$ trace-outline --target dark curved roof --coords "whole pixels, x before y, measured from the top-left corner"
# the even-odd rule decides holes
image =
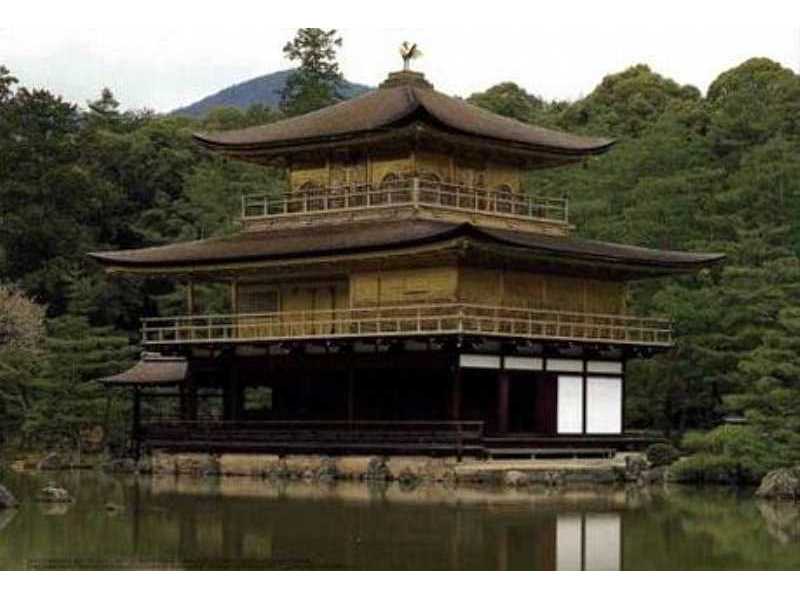
[[[721,254],[697,253],[657,250],[625,245],[519,231],[512,231],[473,225],[417,219],[380,222],[341,224],[279,230],[243,232],[227,237],[135,250],[94,253],[90,255],[104,265],[120,269],[177,268],[205,265],[320,257],[335,255],[351,256],[373,251],[420,247],[437,242],[464,239],[512,248],[557,260],[577,260],[608,267],[619,266],[668,272],[695,270],[716,263],[725,257]]]
[[[437,92],[422,79],[400,73],[392,76],[381,88],[358,97],[307,114],[266,125],[218,133],[197,133],[194,137],[203,145],[223,152],[227,151],[283,148],[323,140],[328,141],[360,134],[380,132],[399,127],[418,119],[450,133],[463,134],[516,145],[532,150],[578,157],[605,152],[614,144],[612,140],[579,136],[526,124],[513,119],[497,115],[456,98]],[[400,77],[400,81],[390,85],[393,77]]]

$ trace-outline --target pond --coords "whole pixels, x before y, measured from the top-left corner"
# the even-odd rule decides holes
[[[108,476],[93,472],[15,474],[6,472],[0,479],[23,503],[18,509],[0,512],[0,569],[124,568],[141,569],[578,569],[632,570],[651,569],[800,569],[800,505],[767,503],[756,500],[750,491],[680,488],[642,490],[634,488],[544,489],[521,490],[424,485],[411,489],[395,484],[338,483],[333,485],[238,478],[209,479]],[[36,504],[35,493],[50,480],[65,486],[77,499],[69,505]]]

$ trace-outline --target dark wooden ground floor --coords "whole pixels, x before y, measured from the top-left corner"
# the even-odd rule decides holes
[[[186,379],[172,390],[137,386],[133,426],[138,445],[182,451],[299,453],[470,454],[502,456],[596,454],[640,447],[653,440],[624,433],[624,361],[598,357],[524,356],[513,353],[466,353],[423,350],[363,353],[299,353],[189,357]]]

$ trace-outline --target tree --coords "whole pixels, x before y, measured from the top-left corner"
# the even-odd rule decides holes
[[[531,122],[535,120],[537,113],[543,109],[545,103],[539,98],[530,94],[524,89],[512,82],[504,82],[491,87],[484,92],[473,94],[468,98],[468,102],[497,114],[526,122]]]
[[[337,31],[314,28],[303,28],[298,30],[294,39],[286,44],[283,49],[285,56],[292,61],[300,61],[300,65],[289,77],[281,98],[281,109],[288,115],[293,116],[303,114],[332,104],[341,99],[340,89],[343,79],[336,57],[337,49],[342,46],[342,38],[337,36]]]
[[[122,416],[111,403],[113,393],[105,389],[96,379],[130,368],[139,350],[130,343],[127,335],[110,327],[92,327],[85,317],[67,314],[48,322],[46,345],[47,356],[28,384],[27,396],[29,400],[23,414],[19,415],[21,421],[20,430],[26,445],[36,447],[77,447],[81,428],[86,424],[102,424],[112,430],[127,426],[124,418],[112,419],[112,413]]]
[[[707,97],[711,112],[711,136],[716,152],[730,161],[737,161],[747,149],[770,140],[772,136],[779,135],[790,137],[800,135],[800,77],[780,64],[765,58],[753,58],[734,68],[723,73],[710,85]]]
[[[0,285],[0,352],[26,352],[35,350],[39,347],[43,337],[44,308],[32,301],[18,289],[12,287]]]
[[[692,86],[683,86],[654,72],[646,65],[637,65],[619,73],[606,76],[601,83],[590,95],[567,108],[563,115],[562,126],[570,130],[581,129],[613,136],[638,137],[653,123],[675,102],[685,102],[696,103],[701,101],[701,92]]]
[[[15,403],[20,404],[26,401],[24,389],[32,370],[40,358],[44,337],[44,319],[45,309],[28,298],[20,290],[13,287],[0,285],[0,442],[5,438],[12,425],[9,415],[9,407]]]

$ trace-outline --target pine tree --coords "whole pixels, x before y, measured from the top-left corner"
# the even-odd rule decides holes
[[[342,38],[338,37],[336,29],[326,30],[315,28],[303,28],[298,30],[294,39],[285,45],[283,51],[285,56],[292,61],[300,60],[300,65],[289,77],[281,99],[281,110],[289,116],[299,115],[319,109],[334,103],[341,99],[339,89],[343,80],[336,57],[337,49],[342,46]]]

